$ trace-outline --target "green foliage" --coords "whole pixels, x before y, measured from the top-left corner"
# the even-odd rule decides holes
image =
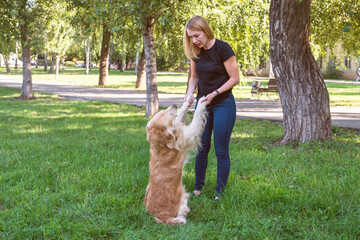
[[[342,74],[341,72],[336,65],[337,64],[334,64],[330,62],[329,62],[327,67],[323,75],[324,78],[331,79],[338,79],[340,78]]]
[[[45,47],[46,50],[51,53],[54,53],[59,56],[64,55],[67,50],[70,46],[74,37],[75,33],[73,26],[72,27],[71,22],[75,14],[75,10],[67,10],[67,5],[65,1],[58,1],[54,4],[50,17],[49,15],[50,20],[46,30],[47,32],[47,41]]]
[[[283,135],[281,124],[267,121],[257,121],[246,119],[236,121],[230,145],[230,153],[232,165],[227,189],[219,202],[213,202],[216,180],[216,162],[214,150],[210,151],[207,180],[201,197],[190,197],[189,202],[190,211],[187,225],[170,227],[157,224],[146,212],[143,202],[148,179],[149,145],[146,140],[145,127],[148,120],[143,117],[146,108],[127,105],[93,101],[74,101],[64,100],[52,95],[36,94],[37,101],[16,101],[20,90],[0,88],[0,238],[5,239],[180,239],[184,237],[192,239],[355,239],[360,233],[359,227],[360,184],[357,171],[360,167],[359,150],[360,138],[357,132],[342,128],[334,128],[334,142],[313,142],[302,145],[278,146],[273,143]],[[185,167],[183,181],[188,192],[194,190],[194,157],[190,157],[190,162]]]
[[[328,49],[332,50],[336,49],[338,43],[340,43],[344,51],[351,55],[357,56],[357,52],[360,47],[360,42],[358,37],[360,34],[360,19],[358,16],[360,9],[360,1],[344,0],[331,0],[327,1],[317,0],[312,1],[311,16],[311,26],[310,24],[311,39],[314,44],[321,46],[322,52],[319,54],[325,54]]]
[[[85,41],[91,35],[91,52],[92,60],[97,62],[100,57],[101,27],[104,23],[111,30],[114,47],[114,59],[124,57],[129,60],[135,60],[137,43],[141,43],[141,29],[144,23],[144,16],[154,16],[157,21],[155,25],[155,45],[158,57],[163,63],[160,67],[167,69],[175,69],[186,60],[183,51],[182,35],[186,21],[195,15],[201,15],[208,20],[217,38],[228,42],[234,48],[241,71],[248,68],[257,69],[261,57],[268,58],[269,46],[269,8],[270,0],[241,0],[211,1],[207,0],[195,1],[181,1],[177,0],[165,1],[149,1],[139,0],[133,1],[111,0],[71,0],[51,1],[39,0],[29,7],[25,7],[28,1],[24,0],[10,1],[6,0],[0,7],[0,14],[2,18],[0,22],[0,52],[7,54],[15,48],[15,41],[20,39],[19,34],[19,24],[28,22],[28,32],[31,37],[32,50],[45,53],[45,46],[48,51],[65,52],[71,59],[77,57],[81,59],[85,59],[84,52]],[[351,55],[358,55],[360,44],[359,39],[360,31],[358,14],[360,7],[360,1],[342,0],[333,0],[327,1],[313,0],[311,10],[311,19],[310,34],[312,47],[316,56],[324,55],[328,49],[333,50],[340,41],[344,50]],[[48,43],[44,42],[44,31],[48,31]],[[38,30],[40,36],[37,38]]]
[[[65,61],[64,66],[71,67],[76,67],[76,64],[72,61]]]

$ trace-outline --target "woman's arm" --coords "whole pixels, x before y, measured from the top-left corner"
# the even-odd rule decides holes
[[[224,65],[227,72],[230,78],[229,79],[226,83],[219,88],[217,89],[218,93],[215,91],[207,95],[203,101],[207,101],[206,105],[210,104],[214,97],[215,97],[219,94],[231,89],[233,87],[239,83],[239,72],[235,56],[232,56],[224,62]]]
[[[191,101],[190,103],[192,103],[194,99],[192,97],[195,90],[198,84],[199,79],[198,78],[195,68],[195,63],[192,59],[190,65],[190,70],[191,74],[189,79],[187,92],[184,99],[185,102],[188,98],[192,100]]]

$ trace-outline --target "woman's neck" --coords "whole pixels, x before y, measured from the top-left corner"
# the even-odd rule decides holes
[[[209,40],[205,46],[203,48],[206,50],[210,49],[215,43],[216,39],[215,38],[210,40]]]

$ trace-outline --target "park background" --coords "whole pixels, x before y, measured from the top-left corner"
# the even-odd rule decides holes
[[[20,90],[0,88],[0,165],[0,236],[5,239],[152,239],[156,238],[173,239],[353,239],[360,237],[359,198],[359,134],[356,130],[333,127],[333,140],[298,142],[279,146],[284,131],[281,123],[245,119],[237,120],[231,142],[232,170],[227,191],[219,203],[212,200],[216,174],[214,152],[211,152],[206,188],[201,198],[191,198],[189,204],[191,211],[186,225],[173,227],[157,225],[144,209],[143,200],[148,179],[148,166],[149,156],[144,127],[148,120],[145,107],[94,101],[71,101],[52,95],[34,93],[35,100],[19,102]],[[146,12],[155,17],[154,34],[158,70],[174,70],[187,64],[182,47],[182,33],[186,20],[196,14],[203,15],[208,19],[218,38],[229,42],[235,50],[241,72],[245,75],[249,69],[256,75],[269,57],[269,1],[73,1],[13,1],[1,6],[0,51],[7,57],[20,42],[19,24],[29,22],[28,33],[32,41],[27,46],[36,65],[36,56],[52,56],[53,61],[46,70],[44,65],[32,68],[32,81],[51,81],[134,89],[139,77],[131,71],[123,71],[126,62],[136,62],[136,57],[141,58],[143,20]],[[350,56],[352,66],[356,65],[359,52],[358,21],[359,5],[357,1],[312,1],[310,41],[315,57],[330,56],[339,64],[329,64],[329,73],[336,74],[338,65],[346,66]],[[332,105],[358,106],[359,85],[327,84]],[[91,68],[90,62],[101,63],[101,52],[104,35],[109,32],[112,40],[108,44],[108,57],[123,67],[106,73],[104,82],[99,69]],[[157,80],[160,92],[185,92],[187,75],[165,74]],[[185,168],[184,183],[189,192],[193,190],[193,157]],[[241,85],[236,87],[238,97],[250,97],[251,81],[244,77]],[[0,67],[1,74],[18,79],[23,77],[20,65],[18,70]],[[64,57],[66,63],[63,70],[55,63]],[[21,15],[21,4],[26,2],[25,16]],[[334,58],[339,45],[343,54]],[[269,98],[280,98],[276,93]],[[17,21],[20,16],[27,21]],[[139,90],[147,89],[140,84]],[[49,73],[52,65],[54,74]],[[75,59],[89,59],[83,62]]]

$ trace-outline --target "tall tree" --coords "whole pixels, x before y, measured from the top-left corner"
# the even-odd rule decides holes
[[[55,68],[56,66],[56,73],[55,77],[57,81],[58,80],[60,65],[60,57],[63,56],[69,47],[72,41],[74,32],[71,23],[71,21],[74,15],[74,10],[69,10],[66,1],[58,1],[53,4],[51,13],[49,17],[48,32],[47,37],[48,39],[46,45],[46,50],[53,53],[51,70],[53,70],[53,65],[56,61]]]
[[[30,42],[29,25],[26,21],[22,24],[20,24],[20,28],[22,47],[23,70],[23,77],[22,92],[20,97],[18,98],[23,99],[31,99],[35,98],[33,92],[32,80],[31,67],[31,60],[30,55],[31,57],[30,46]],[[25,10],[23,6],[23,9],[20,9],[20,14],[18,15],[23,16],[21,15],[25,13],[21,13],[21,12]]]
[[[154,16],[150,13],[149,15],[145,17],[145,24],[142,30],[144,45],[145,54],[146,70],[146,75],[147,83],[146,81],[147,91],[146,117],[151,117],[155,115],[159,110],[158,96],[157,81],[157,76],[156,55],[154,43],[154,25],[156,20]]]
[[[21,42],[22,51],[23,69],[23,77],[22,92],[19,98],[22,99],[30,99],[34,98],[32,86],[31,66],[30,62],[31,52],[30,48],[33,44],[33,39],[36,39],[37,28],[36,23],[40,21],[40,19],[44,19],[44,17],[51,8],[52,3],[44,0],[30,1],[32,0],[18,0],[16,1],[4,0],[1,6],[1,11],[2,17],[1,26],[7,26],[7,29],[15,23],[19,28],[11,28],[8,32],[8,34],[16,39],[20,38]]]
[[[151,117],[157,113],[159,109],[157,82],[157,69],[156,60],[155,41],[154,34],[155,26],[157,22],[171,17],[175,15],[174,12],[185,9],[186,1],[175,0],[171,1],[167,1],[155,0],[151,1],[145,0],[137,0],[135,1],[130,1],[129,6],[129,11],[136,16],[135,20],[138,26],[140,26],[142,30],[145,57],[146,67],[146,90],[147,94],[146,117]]]
[[[14,36],[12,36],[9,34],[8,33],[9,29],[6,28],[1,26],[1,22],[0,24],[0,55],[1,53],[4,60],[4,61],[7,73],[10,73],[11,71],[10,69],[8,60],[13,47],[15,47],[15,41]],[[0,13],[1,15],[1,11]]]
[[[332,128],[329,101],[329,95],[324,81],[319,68],[313,56],[311,49],[309,40],[310,12],[311,0],[272,0],[270,8],[270,55],[272,62],[274,74],[278,84],[283,112],[284,133],[284,137],[280,144],[286,144],[292,141],[296,141],[305,142],[317,139],[332,139]]]
[[[81,20],[80,22],[86,22],[86,27],[85,32],[91,32],[90,28],[102,31],[101,56],[99,70],[99,78],[98,85],[106,85],[107,81],[109,57],[110,49],[111,38],[114,33],[122,29],[122,25],[124,21],[125,8],[124,5],[127,2],[123,0],[87,0],[86,2],[82,0],[65,0],[70,3],[76,8]]]

